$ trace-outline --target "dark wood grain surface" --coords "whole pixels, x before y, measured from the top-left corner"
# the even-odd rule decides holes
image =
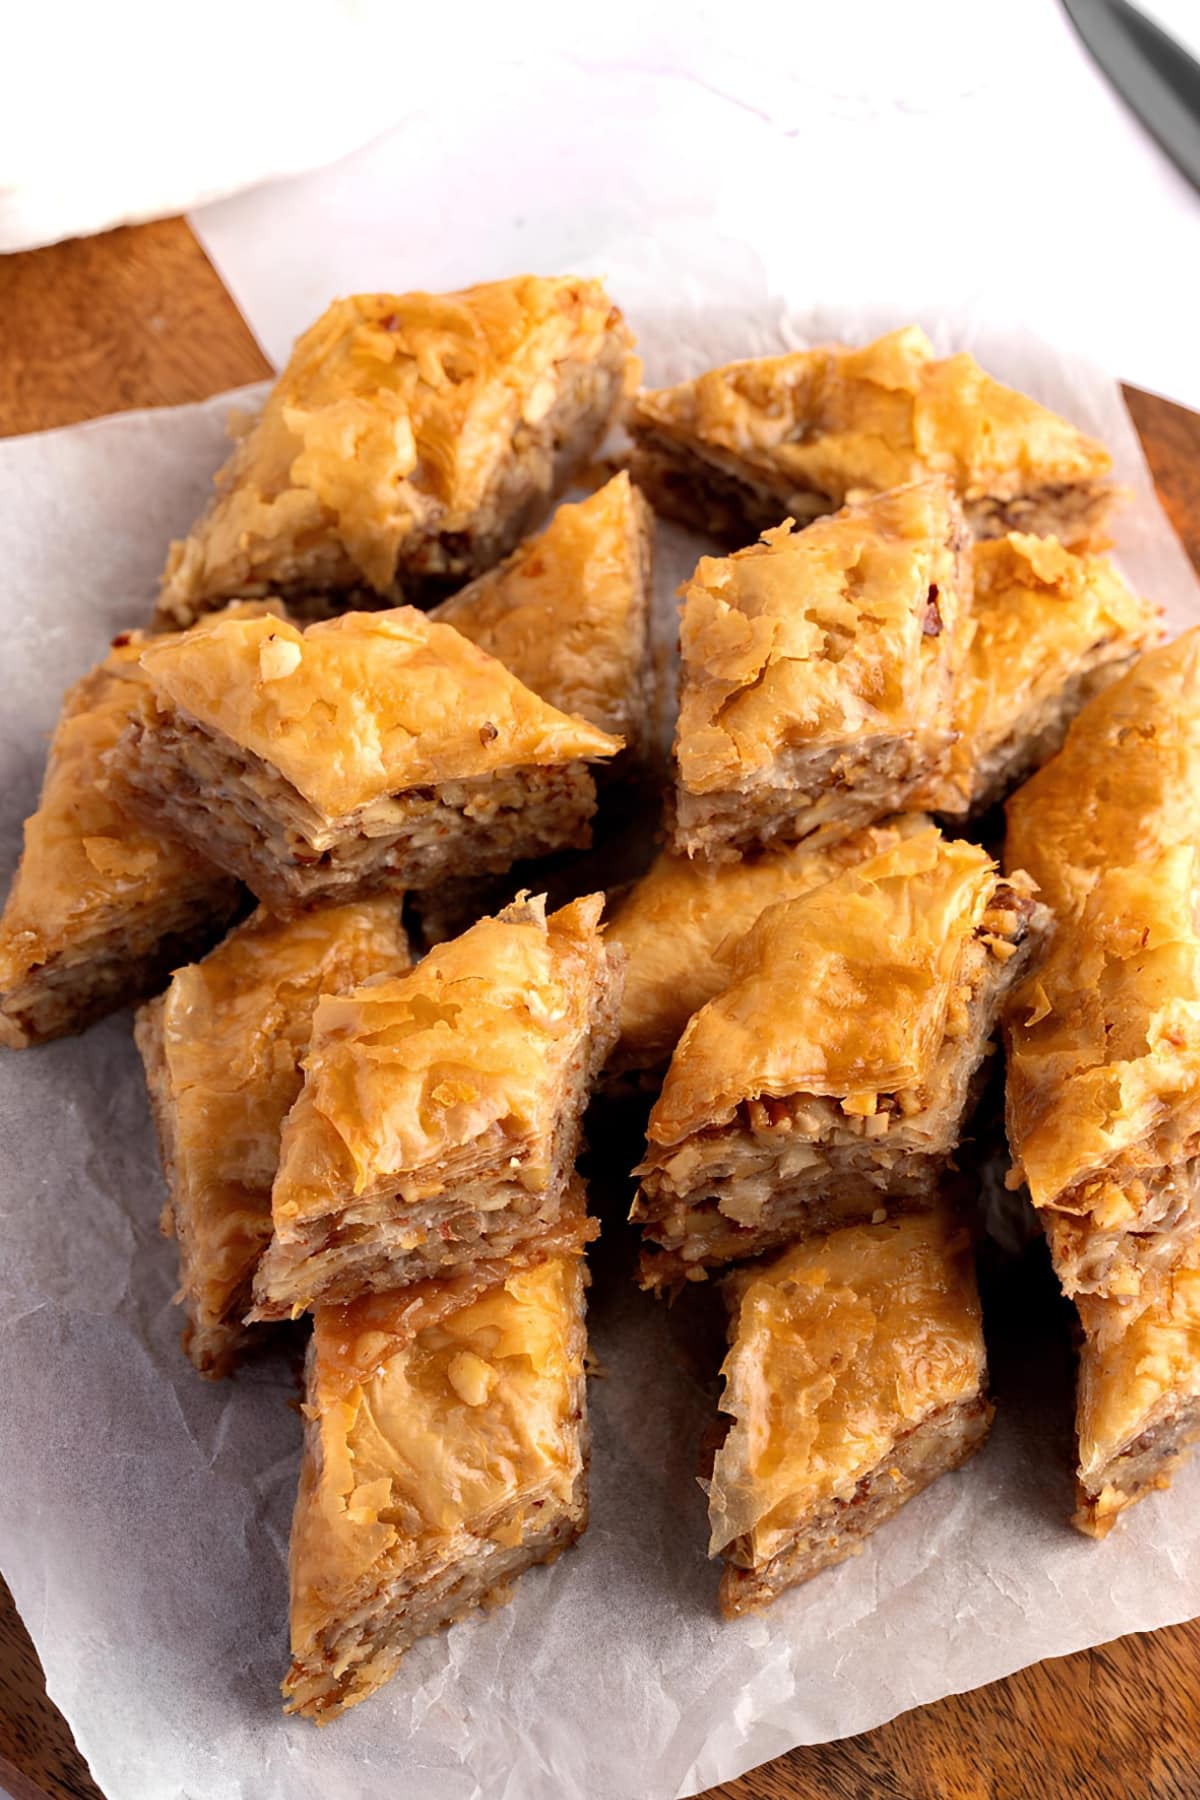
[[[711,1793],[711,1800],[1200,1800],[1200,1620],[1044,1663],[982,1689],[911,1712],[868,1734],[820,1747],[797,1750]],[[174,219],[0,259],[0,436],[30,431],[134,407],[183,403],[262,377],[270,371],[245,323],[185,223]],[[0,1782],[16,1800],[103,1800],[45,1688],[38,1661],[6,1588],[0,1580]],[[1165,505],[1194,562],[1200,569],[1200,417],[1155,396],[1125,389]]]

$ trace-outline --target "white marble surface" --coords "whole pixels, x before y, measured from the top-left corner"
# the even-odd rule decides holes
[[[407,74],[401,122],[364,149],[319,172],[265,186],[196,212],[192,222],[271,358],[282,361],[294,337],[336,293],[360,289],[442,288],[522,270],[632,269],[669,299],[701,294],[715,307],[778,296],[797,309],[844,301],[885,304],[897,322],[923,306],[953,304],[1026,325],[1133,381],[1200,407],[1200,337],[1195,328],[1196,275],[1200,267],[1200,201],[1095,70],[1054,0],[862,0],[639,5],[616,0],[594,15],[516,8],[501,39],[476,44],[472,9],[457,15],[450,77],[445,53]]]

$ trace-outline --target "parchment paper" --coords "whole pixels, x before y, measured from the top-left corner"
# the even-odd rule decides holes
[[[670,1311],[631,1288],[627,1242],[615,1221],[593,1260],[592,1343],[606,1376],[593,1382],[593,1523],[580,1548],[523,1581],[512,1606],[416,1647],[386,1691],[323,1731],[280,1717],[277,1684],[286,1662],[285,1549],[301,1436],[288,1360],[260,1363],[225,1385],[201,1382],[179,1352],[172,1248],[156,1231],[163,1190],[127,1015],[74,1040],[0,1059],[0,1560],[45,1665],[49,1684],[109,1800],[668,1800],[727,1778],[794,1745],[861,1731],[907,1709],[1055,1654],[1200,1613],[1200,1465],[1194,1463],[1101,1546],[1070,1531],[1071,1399],[1065,1316],[1031,1258],[993,1270],[988,1292],[998,1418],[991,1443],[961,1474],[942,1480],[867,1544],[864,1554],[780,1601],[765,1618],[717,1622],[703,1498],[694,1480],[697,1440],[713,1409],[719,1344],[703,1334],[703,1298]],[[11,868],[63,688],[99,656],[113,631],[145,621],[168,537],[190,524],[221,454],[227,399],[0,444],[5,703],[0,730],[0,869]],[[987,365],[1107,438],[1137,499],[1122,521],[1120,551],[1130,577],[1165,603],[1175,627],[1200,617],[1197,584],[1156,503],[1113,383],[1020,335],[968,317],[928,319],[941,347],[972,346]],[[794,320],[778,305],[707,306],[697,279],[676,308],[654,244],[615,287],[641,335],[653,380],[835,329],[853,338],[901,319],[883,308]],[[665,529],[657,599],[663,623],[695,546]],[[616,1221],[620,1195],[597,1192],[596,1205]]]
[[[501,40],[478,57],[480,6],[457,34],[450,105],[441,80],[406,84],[392,130],[336,164],[199,209],[190,221],[271,359],[278,361],[333,292],[424,286],[436,291],[513,272],[570,268],[587,255],[616,275],[631,231],[671,250],[669,292],[702,280],[707,299],[734,292],[763,260],[770,286],[801,301],[883,293],[902,314],[923,300],[942,307],[977,300],[1096,360],[1124,379],[1200,407],[1195,291],[1200,255],[1200,200],[1090,59],[1058,0],[850,0],[780,9],[779,0],[611,0],[601,9],[543,8],[536,31],[514,30],[507,10]],[[294,126],[297,95],[270,72]],[[404,43],[403,65],[421,69],[422,46]],[[327,81],[323,119],[337,103],[337,78]]]

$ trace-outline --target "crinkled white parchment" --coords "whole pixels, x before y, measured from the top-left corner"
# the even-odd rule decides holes
[[[1001,1305],[991,1321],[998,1418],[990,1445],[961,1474],[943,1479],[868,1543],[863,1555],[782,1599],[766,1617],[720,1624],[695,1467],[698,1437],[711,1415],[718,1344],[694,1335],[687,1305],[670,1312],[632,1289],[619,1223],[597,1250],[591,1313],[594,1349],[607,1374],[593,1383],[593,1525],[579,1548],[523,1581],[511,1606],[416,1647],[386,1691],[323,1731],[280,1716],[277,1684],[286,1662],[285,1552],[301,1433],[287,1360],[260,1364],[222,1386],[201,1382],[179,1352],[172,1248],[156,1230],[163,1190],[127,1015],[74,1039],[0,1060],[0,1562],[45,1664],[49,1684],[109,1800],[663,1800],[721,1781],[794,1745],[866,1730],[900,1712],[1046,1657],[1200,1613],[1199,1463],[1099,1546],[1070,1531],[1071,1379],[1062,1317],[1036,1293]],[[0,725],[0,873],[12,867],[63,688],[102,654],[111,633],[145,621],[168,537],[189,526],[220,456],[227,398],[200,407],[128,416],[0,445],[0,558],[6,701]],[[987,365],[1108,440],[1136,497],[1119,530],[1123,565],[1179,627],[1200,617],[1197,584],[1156,503],[1116,387],[1106,378],[1012,331],[962,316],[924,319],[941,348],[970,345]],[[669,247],[647,241],[616,289],[641,334],[653,381],[813,335],[859,337],[901,319],[877,308],[797,319],[747,293],[739,305],[709,307],[699,273],[673,305]],[[694,547],[665,527],[657,593],[663,630]],[[615,1217],[618,1196],[595,1195],[597,1207]]]

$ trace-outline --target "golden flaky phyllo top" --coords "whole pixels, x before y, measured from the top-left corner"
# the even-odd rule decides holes
[[[177,971],[159,1003],[162,1065],[160,1103],[169,1109],[175,1181],[175,1223],[191,1251],[188,1283],[206,1309],[218,1312],[233,1299],[270,1233],[270,1190],[278,1166],[281,1125],[301,1086],[300,1061],[307,1047],[318,996],[360,983],[380,972],[406,968],[411,960],[396,895],[356,903],[314,908],[284,922],[260,908],[205,959]]]
[[[267,1180],[277,1159],[279,1125],[301,1082],[296,1063],[308,1040],[313,1009],[319,993],[353,986],[382,970],[406,970],[412,960],[400,915],[400,897],[394,894],[343,905],[318,906],[281,921],[261,907],[205,959],[176,971],[163,1000],[163,1044],[171,1091],[176,1101],[190,1105],[197,1130],[202,1132],[208,1100],[236,1101],[250,1118],[260,1111],[276,1147]],[[247,1154],[247,1142],[239,1135],[236,1145],[211,1147],[235,1151],[234,1160]],[[276,1105],[276,1092],[290,1090],[282,1111]]]
[[[301,630],[279,619],[216,620],[144,650],[141,662],[161,707],[177,710],[270,764],[326,817],[339,817],[386,795],[420,786],[615,754],[621,741],[555,710],[454,629],[407,607],[382,612],[352,613]]]
[[[303,1466],[291,1547],[293,1653],[300,1659],[332,1616],[341,1616],[359,1583],[374,1573],[382,1580],[429,1553],[445,1553],[457,1531],[517,1543],[523,1527],[518,1502],[526,1493],[569,1503],[582,1462],[576,1406],[584,1352],[582,1264],[577,1257],[558,1257],[510,1277],[477,1300],[399,1343],[380,1325],[387,1300],[378,1296],[364,1341],[346,1342],[355,1325],[352,1308],[318,1309],[314,1321],[306,1412],[313,1438]]]
[[[1200,1127],[1200,938],[1196,926],[1197,895],[1200,891],[1200,846],[1174,845],[1132,867],[1101,871],[1082,909],[1060,924],[1049,955],[1039,972],[1022,984],[1009,1007],[1008,1125],[1015,1170],[1027,1181],[1034,1203],[1089,1213],[1098,1225],[1118,1229],[1131,1223],[1140,1209],[1137,1190],[1125,1188],[1138,1172],[1189,1154],[1188,1141]],[[1112,1166],[1112,1176],[1073,1196],[1068,1190]]]
[[[1102,869],[1136,865],[1169,845],[1197,842],[1200,830],[1200,626],[1142,657],[1121,680],[1089,703],[1072,724],[1061,753],[1018,791],[1007,806],[1007,853],[1011,862],[1028,870],[1053,908],[1067,914],[1082,905]]]
[[[474,1267],[468,1266],[415,1281],[398,1290],[366,1291],[350,1302],[320,1305],[314,1314],[322,1320],[322,1384],[328,1397],[345,1397],[354,1386],[363,1384],[381,1363],[408,1347],[422,1332],[477,1300],[501,1278],[495,1263]],[[587,1190],[577,1175],[570,1181],[558,1222],[524,1250],[516,1252],[504,1265],[508,1277],[555,1259],[570,1261],[581,1256],[599,1234],[599,1224],[587,1214]]]
[[[669,1057],[690,1017],[729,984],[730,971],[721,946],[743,935],[770,904],[806,893],[844,869],[877,854],[929,824],[922,815],[912,813],[878,827],[870,827],[832,845],[801,845],[728,864],[693,860],[664,851],[615,908],[606,941],[627,955],[617,1058],[646,1068]]]
[[[1080,1478],[1092,1487],[1109,1462],[1131,1446],[1148,1429],[1170,1417],[1200,1393],[1200,1250],[1193,1248],[1183,1262],[1162,1279],[1150,1304],[1125,1328],[1088,1337],[1081,1352],[1077,1416]],[[1108,1507],[1101,1501],[1101,1514],[1115,1510],[1116,1495],[1111,1493]]]
[[[779,1551],[816,1508],[847,1497],[902,1436],[936,1411],[979,1393],[984,1377],[984,1349],[969,1234],[943,1209],[833,1232],[822,1241],[802,1244],[732,1279],[730,1350],[722,1369],[725,1386],[721,1406],[735,1420],[717,1456],[710,1487],[711,1555],[742,1537],[756,1566]]]
[[[1124,1176],[1187,1153],[1187,1140],[1200,1126],[1200,933],[1196,925],[1200,886],[1200,627],[1149,655],[1080,713],[1061,752],[1009,804],[1008,860],[1029,868],[1060,917],[1051,951],[1041,968],[1022,983],[1009,1006],[1008,1125],[1016,1170],[1027,1180],[1034,1202],[1088,1211],[1100,1222],[1119,1227],[1137,1212],[1136,1198],[1125,1193]],[[1067,1190],[1118,1160],[1113,1177],[1074,1197]]]
[[[928,1072],[947,1032],[966,1028],[959,974],[963,952],[983,921],[998,884],[995,866],[980,847],[945,838],[931,826],[798,898],[770,905],[729,953],[730,985],[689,1021],[647,1126],[650,1146],[674,1144],[694,1131],[729,1123],[741,1101],[806,1093],[848,1099],[867,1116],[874,1112],[876,1096],[917,1086]]]
[[[111,908],[114,923],[133,906],[149,906],[195,880],[203,866],[194,851],[147,829],[128,814],[120,788],[109,779],[103,760],[136,713],[149,702],[148,682],[140,667],[142,634],[130,634],[116,643],[106,659],[69,689],[53,736],[38,808],[25,823],[23,853],[0,924],[0,990],[61,950],[80,921],[100,932]]]
[[[988,376],[967,352],[939,360],[925,334],[915,326],[894,331],[861,348],[834,346],[732,363],[672,388],[641,394],[635,405],[636,424],[712,452],[731,454],[802,491],[815,490],[838,503],[938,473],[948,477],[964,500],[989,495],[1002,499],[1042,486],[1106,476],[1112,463],[1106,450],[1058,416]]]
[[[946,675],[957,663],[964,606],[957,569],[962,521],[948,486],[939,479],[892,492],[796,531],[789,522],[763,533],[762,542],[723,558],[703,557],[684,591],[681,618],[682,679],[676,754],[681,781],[694,794],[729,789],[771,767],[782,752],[909,732],[948,736],[950,695]]]
[[[500,661],[528,687],[562,712],[579,715],[606,731],[628,738],[639,723],[639,700],[644,678],[649,591],[651,515],[648,507],[624,471],[584,502],[559,506],[546,530],[520,547],[501,567],[484,575],[437,608],[434,617],[449,624]]]
[[[300,339],[257,418],[219,477],[215,505],[187,539],[173,545],[164,580],[164,603],[292,579],[320,540],[328,539],[328,560],[319,570],[325,584],[361,582],[381,593],[390,592],[407,539],[416,533],[465,531],[518,448],[522,431],[537,427],[558,401],[565,368],[597,362],[615,340],[626,360],[627,386],[636,382],[638,365],[629,353],[633,340],[598,280],[525,276],[446,294],[363,294],[337,300]]]
[[[412,1204],[444,1190],[444,1160],[470,1150],[479,1169],[500,1165],[507,1178],[537,1189],[549,1179],[555,1126],[573,1060],[580,1057],[606,955],[597,927],[603,896],[592,895],[545,916],[544,900],[521,901],[436,948],[409,973],[319,1001],[302,1092],[286,1123],[272,1205],[277,1219],[324,1212],[335,1199],[365,1192],[381,1181],[396,1182],[401,1199]]]
[[[1126,658],[1149,647],[1160,636],[1159,610],[1133,592],[1107,556],[1072,553],[1055,539],[1014,533],[974,544],[972,551],[975,628],[956,694],[953,723],[959,736],[951,755],[952,776],[968,799],[976,765],[1008,737],[1016,717],[1052,700],[1083,663],[1092,664],[1107,646]]]

